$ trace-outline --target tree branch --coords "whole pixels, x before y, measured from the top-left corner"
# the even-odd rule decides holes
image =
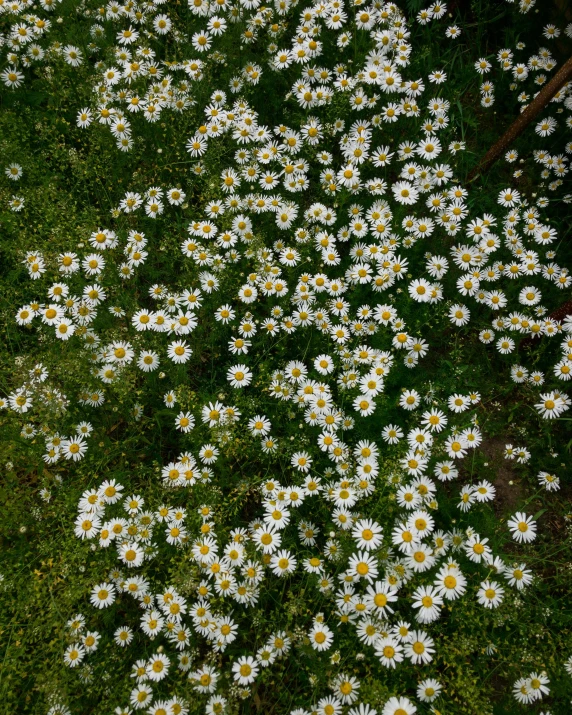
[[[487,170],[526,128],[529,124],[548,104],[553,97],[566,83],[572,79],[572,56],[567,61],[550,81],[538,94],[502,136],[489,150],[479,163],[469,174],[467,181],[471,182]]]

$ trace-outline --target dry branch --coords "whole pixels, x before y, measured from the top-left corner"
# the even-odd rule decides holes
[[[484,173],[509,147],[535,117],[547,106],[550,101],[564,85],[572,79],[572,56],[567,61],[550,81],[538,94],[502,136],[489,150],[476,167],[470,172],[467,181],[471,181]]]

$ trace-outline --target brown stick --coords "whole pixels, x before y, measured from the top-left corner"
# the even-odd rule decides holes
[[[566,83],[572,79],[572,56],[560,69],[556,74],[519,116],[498,141],[493,145],[475,168],[469,174],[467,181],[472,181],[487,170],[524,130],[528,125],[548,104],[554,96]]]

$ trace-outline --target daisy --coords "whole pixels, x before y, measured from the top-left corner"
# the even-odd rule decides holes
[[[485,58],[481,58],[475,62],[474,66],[476,70],[479,74],[483,74],[487,73],[491,70],[492,66]]]
[[[558,417],[570,407],[564,402],[560,396],[553,392],[549,393],[540,394],[540,402],[535,404],[536,409],[544,419],[553,419]]]
[[[72,618],[66,623],[66,627],[69,628],[72,633],[81,633],[85,627],[85,618],[82,614],[78,614]]]
[[[406,181],[393,183],[392,189],[395,199],[400,203],[404,205],[411,205],[415,204],[419,197],[419,192],[412,184]]]
[[[43,262],[38,262],[28,267],[30,274],[31,278],[34,279],[39,278],[41,274],[45,272],[45,268]],[[24,198],[16,195],[12,195],[9,205],[12,211],[19,212],[23,209],[24,205]]]
[[[136,495],[132,495],[125,499],[123,503],[124,508],[127,513],[131,516],[138,514],[142,509],[144,505],[145,501],[141,496]]]
[[[358,553],[351,556],[348,563],[348,570],[352,573],[359,579],[364,579],[371,583],[378,575],[378,566],[377,561],[374,557],[363,551],[359,551]]]
[[[209,693],[216,690],[219,675],[214,667],[205,664],[203,666],[193,673],[191,679],[199,692],[204,693]]]
[[[154,17],[153,24],[155,31],[159,34],[166,34],[170,31],[172,24],[170,18],[166,14],[161,14]]]
[[[209,565],[213,563],[217,557],[218,550],[218,546],[215,539],[210,536],[205,536],[193,544],[192,551],[193,556],[199,563]]]
[[[405,409],[409,411],[416,409],[419,405],[421,400],[420,394],[415,390],[404,390],[400,397],[399,405]]]
[[[151,704],[153,697],[153,692],[151,687],[145,683],[141,683],[131,691],[130,698],[130,702],[133,707],[137,709],[141,709]],[[127,628],[126,630],[120,630],[116,631],[116,643],[121,639],[121,635],[128,632]],[[122,642],[117,644],[124,646],[128,643]],[[132,634],[129,629],[129,635],[133,638]]]
[[[18,181],[23,174],[22,166],[16,163],[10,163],[5,169],[5,173],[8,178],[14,181]]]
[[[149,660],[146,666],[146,674],[149,679],[156,682],[162,680],[167,676],[170,663],[169,657],[162,653],[155,653]]]
[[[525,513],[517,512],[514,517],[507,521],[507,525],[511,532],[514,540],[520,543],[528,543],[532,541],[536,538],[536,523],[531,516],[527,516]]]
[[[450,458],[463,458],[466,456],[469,445],[466,439],[461,434],[458,437],[452,436],[446,439],[444,446],[447,454]]]
[[[138,367],[145,372],[150,372],[156,370],[159,366],[160,362],[159,357],[157,353],[153,351],[146,350],[141,352],[138,358],[137,363]]]
[[[308,637],[311,645],[314,650],[321,651],[328,650],[331,646],[333,642],[334,636],[332,631],[325,623],[315,622],[312,628],[308,634]]]
[[[515,343],[510,337],[504,336],[497,340],[496,344],[498,351],[502,354],[508,354],[514,351],[515,347]]]
[[[456,413],[460,413],[468,409],[471,403],[470,397],[457,394],[452,394],[448,399],[448,408]]]
[[[218,715],[222,713],[226,712],[227,706],[227,700],[223,697],[218,695],[214,695],[209,698],[206,704],[206,710],[205,708],[206,715]],[[176,712],[173,709],[172,712]]]
[[[429,160],[440,155],[442,148],[440,142],[434,135],[429,135],[419,143],[416,150],[418,155],[425,160]]]
[[[551,135],[555,130],[557,126],[557,123],[555,119],[551,117],[542,120],[536,124],[535,131],[539,136],[544,137]]]
[[[168,357],[176,364],[187,363],[191,356],[193,351],[188,345],[186,341],[172,341],[169,346],[167,352]]]
[[[464,549],[466,554],[470,560],[476,563],[481,563],[482,560],[490,557],[492,553],[490,548],[488,545],[488,538],[481,538],[478,534],[474,533],[469,538],[465,544]]]
[[[475,496],[478,502],[487,502],[492,500],[495,498],[496,490],[492,484],[486,480],[483,480],[477,484],[474,491]]]
[[[446,416],[440,409],[433,409],[423,413],[421,420],[421,424],[427,427],[432,432],[441,432],[446,426],[448,421]]]
[[[29,304],[19,309],[16,314],[16,321],[18,325],[26,325],[30,324],[35,316],[35,312]]]
[[[180,431],[186,433],[190,432],[193,428],[195,424],[195,420],[193,415],[189,412],[180,412],[177,416],[175,420],[175,427]]]
[[[508,188],[503,190],[500,192],[497,200],[500,205],[504,207],[512,207],[520,203],[520,193],[516,190]]]
[[[398,640],[392,637],[388,637],[386,638],[379,638],[375,644],[375,652],[380,660],[381,664],[388,668],[395,668],[397,663],[403,661],[403,647]]]
[[[448,314],[450,319],[452,323],[458,327],[464,326],[469,322],[470,318],[470,313],[469,309],[465,306],[461,304],[454,304],[450,309]]]
[[[123,486],[114,479],[109,480],[105,480],[99,488],[98,493],[105,502],[109,504],[113,504],[120,500],[122,495]]]
[[[437,574],[434,581],[434,584],[441,596],[448,600],[455,600],[461,596],[466,590],[466,579],[460,570],[457,567],[451,568],[445,565]]]
[[[360,682],[355,677],[344,674],[339,674],[332,684],[332,688],[336,696],[340,698],[341,702],[346,705],[351,704],[357,700],[359,696],[358,693],[360,686]]]
[[[119,549],[119,558],[129,567],[138,567],[143,563],[144,557],[144,552],[139,543],[134,542],[130,543],[128,542],[121,545]]]
[[[413,608],[419,609],[416,615],[416,619],[421,623],[430,623],[438,619],[442,613],[439,607],[443,605],[443,600],[439,594],[438,589],[431,586],[419,587],[412,596],[413,600],[412,604]]]
[[[454,39],[460,36],[461,35],[461,31],[459,27],[455,25],[448,27],[445,34],[447,38],[450,38]]]
[[[412,631],[405,645],[405,655],[409,657],[413,664],[425,664],[433,660],[432,654],[435,652],[433,639],[422,631]]]
[[[531,571],[527,569],[525,564],[521,564],[511,568],[507,567],[504,571],[504,575],[510,586],[516,586],[518,590],[522,590],[533,582],[533,577]]]
[[[364,549],[368,551],[378,548],[382,542],[382,530],[381,526],[372,520],[363,519],[356,522],[352,531],[352,536],[357,542],[358,549]]]
[[[414,537],[416,541],[419,541],[430,534],[434,528],[434,521],[432,516],[428,512],[421,510],[415,510],[409,517],[407,521],[407,525]]]
[[[489,344],[494,340],[495,336],[495,332],[489,329],[486,329],[479,332],[479,339],[482,343],[487,344]]]
[[[371,610],[383,617],[388,613],[393,613],[394,608],[388,604],[398,601],[398,591],[389,585],[376,580],[375,585],[368,585],[365,597],[365,602]]]
[[[97,585],[92,589],[90,599],[93,606],[100,609],[110,606],[115,600],[116,594],[115,585],[104,582]]]
[[[441,684],[437,680],[429,678],[420,682],[417,689],[417,697],[423,702],[432,702],[439,696],[442,689]]]
[[[443,84],[447,79],[447,73],[438,70],[429,74],[428,77],[429,81],[436,84]]]
[[[545,672],[544,671],[540,673],[531,673],[528,679],[528,682],[534,699],[541,699],[545,695],[549,694],[550,690],[547,686],[550,681],[549,680]]]
[[[427,467],[428,463],[428,459],[416,448],[407,452],[404,458],[400,460],[401,467],[406,470],[408,474],[415,477],[423,474]],[[409,509],[417,507],[420,500],[413,500],[409,498],[409,493],[399,490],[397,495],[398,501],[402,500],[401,506],[404,506]]]
[[[385,704],[383,709],[380,715],[414,715],[417,711],[417,709],[413,703],[406,697],[391,697]]]
[[[219,455],[219,450],[211,444],[206,444],[201,447],[199,454],[199,458],[202,462],[206,464],[210,464],[215,463]],[[194,424],[194,418],[192,418],[193,426]]]
[[[292,466],[303,473],[307,473],[310,469],[312,465],[312,459],[308,453],[303,451],[292,454],[291,461]]]
[[[24,78],[24,74],[14,67],[7,67],[0,75],[0,77],[5,85],[13,89],[20,86],[23,82]]]
[[[399,440],[403,438],[404,434],[400,427],[390,424],[383,428],[382,433],[382,438],[390,444],[395,444],[399,442]]]
[[[477,594],[477,598],[480,604],[488,608],[496,608],[502,602],[504,594],[504,590],[497,582],[486,580],[481,583],[481,586]]]
[[[361,416],[369,416],[375,411],[376,407],[376,403],[371,397],[366,394],[361,394],[356,397],[352,403],[355,410],[359,412]]]
[[[54,324],[55,330],[55,334],[58,339],[66,341],[75,333],[77,326],[69,319],[64,317]]]
[[[555,475],[547,472],[541,471],[538,475],[538,480],[540,485],[544,486],[547,491],[555,491],[559,490],[560,486],[560,479]]]
[[[61,454],[67,459],[72,459],[75,461],[82,459],[87,450],[87,445],[82,436],[76,436],[78,437],[62,440],[60,447]]]
[[[188,141],[186,145],[187,149],[191,155],[191,156],[196,157],[202,156],[206,152],[207,146],[207,140],[204,136],[198,135],[193,135]]]
[[[406,523],[402,522],[393,529],[392,536],[392,543],[399,548],[400,551],[408,555],[417,544],[413,532],[411,531]],[[415,495],[411,493],[413,499],[419,504],[421,500],[420,495]]]
[[[227,372],[227,378],[233,388],[241,388],[249,385],[252,380],[252,372],[243,364],[239,364],[230,368]]]
[[[396,495],[396,499],[399,506],[409,510],[417,508],[422,502],[422,496],[411,486],[402,485],[398,490]],[[404,461],[404,465],[409,469],[419,465],[418,461],[414,459],[415,455],[411,454],[411,459]],[[415,461],[415,464],[411,467],[408,463]],[[410,531],[408,527],[404,525],[404,528]]]
[[[254,657],[250,656],[240,656],[233,665],[232,669],[234,680],[238,682],[241,685],[247,685],[254,682],[259,671],[259,665]]]
[[[181,189],[177,188],[172,188],[166,191],[167,198],[170,204],[176,206],[181,205],[185,201],[186,195]]]
[[[430,547],[423,544],[414,544],[408,554],[406,562],[407,566],[417,573],[421,573],[430,569],[434,565],[436,560],[433,551]]]
[[[98,391],[94,391],[88,393],[85,400],[84,399],[84,404],[87,404],[91,406],[96,407],[102,405],[105,401],[105,397],[103,393]]]
[[[288,550],[281,550],[272,555],[270,562],[270,566],[274,574],[278,576],[284,576],[293,573],[297,565],[297,561]]]
[[[87,651],[82,644],[76,643],[72,643],[66,650],[64,654],[64,660],[65,664],[72,668],[78,666],[84,659]]]

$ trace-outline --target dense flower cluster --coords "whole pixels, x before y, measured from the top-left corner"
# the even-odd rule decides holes
[[[23,425],[23,437],[45,436],[45,463],[84,459],[97,435],[97,411],[106,410],[107,391],[128,378],[144,384],[167,372],[172,386],[162,397],[171,424],[182,435],[210,434],[159,467],[165,502],[147,505],[145,493],[128,494],[119,479],[110,478],[81,496],[74,528],[77,538],[117,554],[117,565],[89,594],[92,609],[107,609],[134,598],[140,621],[117,627],[111,640],[133,660],[133,681],[118,714],[140,709],[153,715],[188,712],[184,701],[159,686],[175,668],[185,673],[210,713],[224,713],[229,697],[245,697],[262,672],[303,644],[320,655],[336,647],[338,624],[349,624],[371,658],[389,670],[412,665],[421,677],[416,694],[390,696],[379,715],[414,715],[417,701],[430,703],[439,696],[443,685],[424,670],[439,649],[430,629],[455,599],[472,599],[484,609],[496,609],[510,593],[524,592],[534,575],[522,560],[492,550],[488,537],[471,526],[440,528],[439,489],[456,480],[459,516],[495,499],[495,486],[485,478],[475,484],[465,465],[485,438],[479,427],[480,394],[464,388],[439,398],[413,388],[406,376],[421,370],[432,348],[432,330],[411,330],[403,317],[413,304],[458,335],[471,336],[499,355],[512,355],[522,340],[560,344],[560,356],[548,375],[520,361],[508,366],[508,379],[538,390],[531,405],[542,419],[555,419],[571,408],[572,400],[560,387],[572,377],[572,317],[551,318],[544,297],[572,286],[569,270],[555,262],[557,233],[545,211],[549,203],[508,186],[498,194],[496,213],[483,213],[456,176],[455,157],[465,146],[451,133],[450,102],[444,96],[445,71],[432,68],[423,78],[411,74],[410,23],[394,3],[278,2],[263,8],[258,0],[190,2],[194,56],[173,62],[158,56],[148,41],[167,34],[177,46],[184,35],[163,1],[128,7],[109,2],[87,48],[94,56],[111,26],[117,38],[113,53],[95,61],[94,105],[78,108],[77,127],[105,124],[122,152],[132,149],[138,120],[154,124],[168,112],[185,112],[195,105],[194,87],[211,80],[207,70],[224,60],[216,51],[220,36],[240,20],[244,48],[268,35],[268,59],[246,63],[223,90],[213,86],[195,132],[184,140],[195,174],[204,174],[210,145],[225,141],[229,157],[205,206],[187,205],[190,187],[156,185],[125,191],[114,206],[108,226],[94,226],[75,251],[53,255],[37,250],[22,257],[35,293],[16,313],[15,321],[62,345],[81,344],[89,367],[82,390],[68,397],[47,386],[49,373],[41,364],[0,405],[23,415],[48,399],[56,405],[49,428]],[[220,525],[208,499],[192,512],[179,505],[181,492],[217,482],[217,461],[238,429],[257,439],[261,461],[279,453],[285,460],[284,476],[265,478],[257,489],[257,515],[247,523]],[[46,43],[57,4],[43,0],[35,15],[21,2],[2,11],[14,15],[3,82],[16,89],[33,63],[80,65],[86,58],[77,46]],[[324,607],[292,634],[276,627],[256,651],[250,647],[248,612],[277,581],[301,575]],[[174,275],[137,293],[135,308],[123,309],[121,297],[159,250],[145,229],[126,230],[116,221],[127,216],[144,229],[148,220],[186,222],[179,253],[194,278],[184,285]],[[222,326],[228,335],[219,357],[227,379],[196,409],[177,409],[182,368],[201,358],[195,331],[203,324]],[[340,671],[324,695],[291,715],[375,715],[376,710],[360,701],[360,680]],[[292,80],[285,104],[296,118],[269,127],[249,99],[263,72],[283,73]],[[198,574],[192,599],[144,573],[166,545],[185,552]],[[79,614],[70,620],[66,665],[83,668],[104,637]],[[533,75],[539,87],[556,63],[543,48],[524,63],[515,63],[512,50],[499,50],[498,63],[518,83]],[[507,537],[520,544],[534,541],[538,526],[533,516],[518,510],[506,524]],[[533,703],[548,693],[546,674],[533,673],[513,685],[516,700]],[[568,171],[566,155],[535,154],[552,189]],[[285,410],[298,411],[307,440],[286,444],[279,424]],[[53,429],[72,398],[81,406],[86,417],[71,435]],[[360,59],[325,66],[325,47],[344,53],[356,35],[367,48]],[[377,440],[363,439],[360,431],[374,420],[378,405],[394,404],[394,422],[377,426]],[[368,498],[384,489],[397,507],[392,518],[372,518]],[[195,662],[199,641],[219,656],[232,644],[241,648],[237,658]],[[482,106],[495,101],[487,58],[474,67],[483,77]],[[136,633],[162,645],[144,658],[128,649]],[[446,5],[435,3],[416,17],[422,25],[445,18]],[[531,458],[528,448],[506,445],[504,457],[524,465]],[[275,363],[271,348],[284,338],[295,358]],[[555,96],[556,112],[572,109],[572,85]],[[559,489],[559,476],[541,471],[537,481],[548,491]],[[540,136],[550,136],[557,121],[548,115],[535,129]],[[393,145],[394,125],[408,127],[410,139]],[[313,334],[320,336],[320,351],[302,350]],[[19,181],[21,165],[6,166],[7,178]],[[395,469],[383,471],[381,455],[393,458]],[[136,403],[132,416],[139,420],[149,407]],[[331,111],[342,98],[349,116]],[[24,209],[24,198],[12,197],[12,210]],[[446,36],[455,40],[461,28],[449,25]],[[550,24],[543,33],[548,40],[558,35]],[[520,0],[523,13],[535,3]]]

